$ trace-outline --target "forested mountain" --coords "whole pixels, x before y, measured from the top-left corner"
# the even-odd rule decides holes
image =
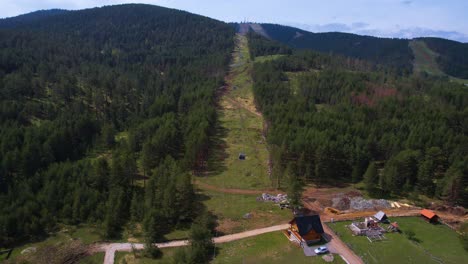
[[[215,90],[222,85],[233,45],[234,30],[226,24],[212,19],[176,10],[147,5],[120,5],[78,11],[34,13],[20,17],[2,20],[0,26],[0,247],[49,232],[58,223],[94,223],[103,226],[107,237],[117,237],[122,225],[129,220],[143,222],[149,240],[153,241],[163,230],[164,226],[190,221],[200,212],[193,206],[193,192],[189,171],[197,171],[203,165],[212,129],[216,120],[214,105]],[[145,189],[134,182],[138,173],[149,176]]]
[[[52,9],[50,10],[41,10],[18,16],[10,18],[0,19],[0,28],[15,27],[23,25],[30,24],[33,22],[38,21],[45,18],[45,17],[57,15],[62,14],[69,11],[65,10],[57,9]]]
[[[367,61],[393,68],[393,70],[399,74],[407,74],[411,73],[413,69],[414,55],[409,45],[410,40],[406,39],[402,39],[382,38],[345,33],[336,32],[320,33],[312,33],[307,31],[292,27],[273,24],[252,24],[257,26],[251,28],[252,32],[261,28],[261,34],[267,36],[271,39],[287,45],[293,48],[306,49],[327,53],[332,53]],[[440,55],[437,60],[439,67],[447,74],[455,77],[464,78],[468,78],[467,70],[468,68],[468,44],[443,39],[433,38],[418,38],[418,40],[423,40],[432,50]]]
[[[295,52],[288,56],[283,56],[275,60],[255,64],[253,75],[254,79],[254,92],[258,108],[262,110],[269,123],[268,139],[274,160],[273,177],[332,184],[347,182],[358,182],[362,180],[370,193],[379,197],[383,195],[399,195],[416,197],[420,194],[443,199],[452,204],[468,206],[468,90],[464,85],[450,82],[443,79],[412,76],[403,77],[387,71],[371,70],[364,64],[333,56],[311,52]],[[271,47],[271,41],[257,36],[252,45]],[[258,47],[251,47],[257,50],[271,50]]]
[[[261,26],[270,38],[298,49],[309,49],[326,53],[332,53],[369,61],[379,64],[390,66],[402,74],[406,74],[412,72],[412,61],[413,57],[408,40],[398,39],[389,39],[366,36],[362,36],[354,34],[334,32],[326,33],[313,33],[295,28],[291,27],[272,24],[261,24]]]
[[[212,137],[217,125],[216,103],[217,89],[223,86],[234,42],[235,27],[222,22],[177,10],[148,5],[130,4],[75,11],[42,11],[0,21],[0,248],[46,234],[62,223],[74,225],[88,223],[102,227],[106,238],[118,238],[123,225],[129,222],[142,223],[147,242],[154,242],[176,225],[192,222],[202,211],[197,206],[190,173],[197,174],[204,171]],[[374,38],[341,33],[316,34],[278,25],[262,24],[262,35],[248,33],[251,57],[282,54],[255,64],[252,72],[255,101],[268,122],[267,138],[271,153],[274,177],[291,176],[290,186],[299,186],[296,181],[305,180],[319,183],[364,182],[369,192],[377,196],[422,194],[443,199],[455,204],[468,205],[468,89],[463,85],[447,82],[446,78],[411,75],[413,55],[407,40]],[[466,44],[424,37],[428,47],[440,55],[438,62],[445,72],[458,76],[466,76]],[[202,216],[195,226],[210,222]]]

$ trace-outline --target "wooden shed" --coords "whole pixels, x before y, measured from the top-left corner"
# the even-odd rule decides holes
[[[439,218],[433,211],[426,209],[422,209],[420,213],[423,218],[427,221],[431,223],[437,223]]]

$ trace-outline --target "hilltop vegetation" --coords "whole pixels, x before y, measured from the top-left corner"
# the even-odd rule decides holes
[[[374,63],[389,66],[391,69],[399,74],[408,74],[412,72],[412,64],[413,56],[411,50],[408,46],[408,40],[381,38],[344,33],[333,32],[329,33],[313,33],[295,28],[285,26],[270,24],[260,24],[263,28],[272,39],[298,49],[309,49],[320,52],[337,54],[362,60],[366,60]]]
[[[468,79],[468,43],[461,43],[454,41],[444,39],[436,38],[421,38],[420,40],[424,41],[428,47],[439,55],[437,58],[437,62],[441,69],[446,73],[453,76],[461,78]]]
[[[468,202],[468,166],[467,154],[468,146],[467,128],[468,112],[468,91],[463,85],[436,79],[426,79],[418,77],[402,77],[383,71],[367,71],[365,65],[317,53],[294,53],[290,56],[285,56],[266,62],[254,64],[254,91],[257,104],[269,122],[268,141],[274,151],[274,177],[286,177],[298,181],[312,181],[318,184],[332,184],[361,181],[366,173],[365,183],[369,192],[375,196],[420,194],[444,199],[449,203],[467,206]],[[291,77],[297,78],[292,82]]]
[[[65,10],[57,9],[52,9],[50,10],[41,10],[21,15],[15,17],[0,19],[0,28],[12,28],[17,27],[21,25],[26,25],[36,21],[40,21],[42,19],[46,17],[62,14],[69,11]]]
[[[161,232],[171,231],[165,227],[190,222],[198,213],[193,204],[193,189],[188,171],[201,169],[216,118],[213,101],[215,90],[222,84],[233,43],[234,30],[222,22],[180,11],[145,5],[121,5],[34,17],[34,23],[25,17],[0,30],[0,205],[0,246],[10,245],[21,240],[46,234],[55,228],[55,223],[93,223],[103,227],[105,236],[109,238],[119,237],[122,226],[128,221],[143,222],[150,240],[154,240]],[[144,189],[136,180],[146,175],[150,177]]]
[[[399,75],[407,75],[412,73],[413,69],[413,65],[417,58],[410,46],[412,40],[391,38],[382,38],[345,33],[336,32],[320,33],[314,33],[292,27],[273,24],[255,24],[257,28],[262,28],[262,34],[267,35],[270,39],[297,49],[306,49],[326,53],[335,54],[366,61],[378,65],[384,66],[388,68],[386,71],[390,71]],[[467,71],[468,67],[468,63],[466,54],[468,53],[468,44],[439,38],[418,38],[413,41],[422,41],[429,47],[429,51],[439,55],[436,62],[441,71],[450,76],[467,79],[468,75]],[[271,50],[271,44],[267,47]]]

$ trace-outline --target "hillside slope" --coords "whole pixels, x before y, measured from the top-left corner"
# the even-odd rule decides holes
[[[439,67],[442,71],[449,75],[460,78],[468,79],[468,43],[462,43],[454,41],[438,38],[421,38],[417,40],[424,41],[431,50],[439,55],[436,60]]]
[[[188,171],[201,169],[207,151],[211,132],[216,120],[214,105],[215,92],[222,84],[233,47],[234,29],[225,23],[185,12],[154,6],[132,4],[65,12],[52,15],[30,14],[22,17],[3,20],[2,25],[13,25],[0,29],[0,224],[0,248],[33,237],[45,235],[56,227],[56,223],[78,224],[85,223],[98,224],[107,238],[119,237],[123,225],[130,219],[140,222],[144,219],[163,222],[171,226],[190,221],[200,212],[194,209],[193,189]],[[135,180],[143,178],[148,179],[146,190]],[[175,203],[181,204],[177,208],[168,210]],[[157,173],[157,178],[147,177]]]
[[[441,76],[445,74],[442,72],[437,63],[437,58],[439,55],[429,48],[425,42],[421,40],[414,40],[410,42],[410,46],[415,56],[414,63],[414,72],[417,73],[428,73],[426,74]]]
[[[321,52],[337,54],[368,61],[378,64],[388,66],[396,70],[400,73],[410,73],[413,69],[413,61],[416,65],[416,71],[420,70],[419,65],[426,62],[418,60],[420,53],[414,55],[414,52],[428,52],[438,54],[435,64],[444,74],[460,78],[468,78],[468,43],[464,43],[438,38],[419,38],[414,40],[402,39],[382,38],[345,33],[336,32],[320,33],[314,33],[292,27],[273,24],[261,24],[247,23],[243,25],[244,29],[248,27],[253,31],[261,35],[282,43],[294,48],[303,49],[309,49]],[[413,46],[414,41],[420,41],[419,44],[423,43],[428,48],[424,51],[418,50],[414,51],[414,48],[423,46]],[[435,67],[428,73],[435,72]]]
[[[30,24],[36,21],[39,21],[47,17],[63,14],[69,11],[65,10],[57,9],[52,9],[50,10],[41,10],[21,15],[15,17],[0,19],[0,28],[9,28],[18,27],[18,26]]]
[[[291,55],[274,56],[270,54],[271,40],[257,40],[249,47],[261,52],[259,56],[269,55],[270,60],[256,60],[253,69],[253,89],[256,103],[268,123],[267,141],[272,151],[273,178],[288,178],[288,188],[298,188],[299,194],[304,183],[312,182],[318,185],[335,185],[362,181],[369,195],[379,197],[409,197],[417,202],[421,194],[431,198],[442,199],[451,204],[468,206],[468,197],[466,176],[468,172],[468,138],[466,122],[468,115],[468,89],[463,85],[444,78],[422,75],[400,76],[385,70],[369,70],[367,65],[337,56],[309,51],[305,52],[294,50]]]
[[[313,33],[295,28],[291,27],[272,24],[254,24],[256,27],[250,27],[254,30],[262,28],[262,35],[266,35],[275,40],[294,48],[303,49],[311,49],[317,51],[328,53],[333,53],[359,59],[370,61],[374,63],[389,66],[397,70],[401,73],[408,73],[412,71],[412,65],[413,55],[408,45],[408,40],[400,39],[389,39],[335,32],[325,33]]]

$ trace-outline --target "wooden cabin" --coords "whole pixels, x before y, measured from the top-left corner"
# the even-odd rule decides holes
[[[307,216],[297,216],[289,222],[290,228],[285,233],[291,242],[292,241],[298,243],[299,245],[316,243],[320,241],[324,232],[322,224],[319,215],[311,215]]]
[[[439,218],[433,211],[426,209],[422,209],[420,213],[423,218],[427,221],[431,223],[437,223]]]

